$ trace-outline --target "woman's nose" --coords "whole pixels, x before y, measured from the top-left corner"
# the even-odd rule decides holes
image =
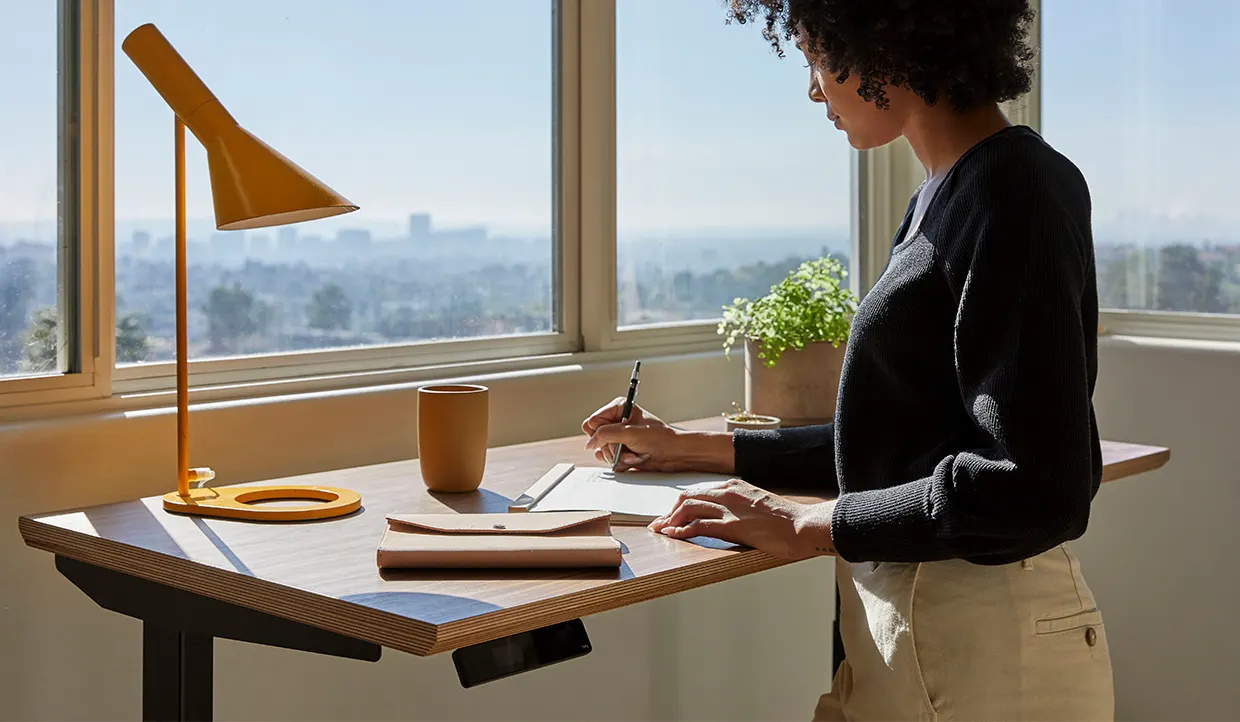
[[[808,96],[811,101],[817,103],[825,103],[828,101],[822,92],[815,75],[811,73]]]

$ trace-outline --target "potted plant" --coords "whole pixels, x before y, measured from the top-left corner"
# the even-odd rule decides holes
[[[778,417],[784,427],[827,422],[833,418],[844,352],[857,299],[844,283],[847,273],[838,260],[828,257],[803,263],[770,289],[768,294],[753,301],[740,298],[724,308],[718,332],[725,336],[724,349],[728,355],[738,340],[743,340],[745,351],[745,408],[750,414]]]
[[[760,429],[776,429],[780,427],[782,421],[774,416],[754,414],[740,408],[737,402],[732,402],[733,412],[725,414],[726,430],[730,432],[739,428],[755,430]]]

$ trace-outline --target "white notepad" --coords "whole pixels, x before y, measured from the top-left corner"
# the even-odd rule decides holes
[[[701,473],[669,473],[630,471],[613,472],[607,467],[578,467],[566,464],[556,468],[531,490],[535,496],[524,498],[519,510],[534,511],[585,511],[598,510],[611,512],[613,524],[646,524],[672,510],[681,491],[696,484],[728,481],[732,476]]]

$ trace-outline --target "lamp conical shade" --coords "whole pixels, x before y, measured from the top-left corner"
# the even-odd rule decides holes
[[[146,24],[134,30],[122,43],[122,48],[165,101],[206,148],[217,227],[221,230],[238,230],[301,222],[347,213],[359,208],[240,126],[153,24]]]
[[[220,135],[205,144],[208,161],[217,227],[221,230],[238,230],[301,222],[337,215],[357,210],[356,206],[243,128],[235,126],[233,130]]]

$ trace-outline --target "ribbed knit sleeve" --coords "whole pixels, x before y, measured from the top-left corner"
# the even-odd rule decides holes
[[[1008,155],[1004,163],[953,190],[939,227],[951,231],[953,239],[936,243],[936,265],[957,302],[953,334],[956,382],[967,421],[961,434],[970,444],[944,448],[933,464],[933,472],[921,478],[884,480],[887,486],[842,493],[832,516],[832,536],[839,554],[848,561],[924,561],[958,558],[989,564],[1007,563],[1036,555],[1084,532],[1103,465],[1090,398],[1094,367],[1086,348],[1096,328],[1085,327],[1091,295],[1094,268],[1088,220],[1088,192],[1083,183],[1063,190],[1064,176],[1048,177],[1052,170],[1035,158]]]
[[[757,486],[781,490],[809,490],[834,496],[838,491],[834,446],[834,424],[826,424],[773,430],[737,430],[733,432],[733,440],[736,473],[739,477]]]

